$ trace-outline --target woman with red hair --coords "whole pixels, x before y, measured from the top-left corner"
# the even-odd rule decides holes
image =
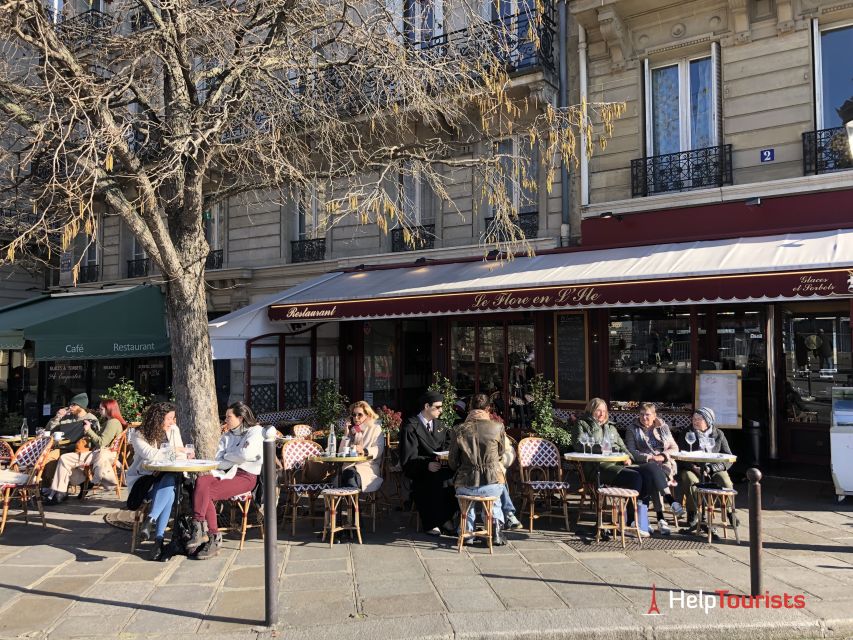
[[[118,481],[113,468],[114,454],[109,448],[116,438],[120,436],[126,425],[117,402],[113,399],[105,399],[100,402],[99,410],[100,422],[93,424],[88,420],[84,422],[84,438],[87,442],[89,451],[80,450],[64,454],[60,457],[48,495],[47,504],[55,504],[65,499],[69,485],[81,485],[86,479],[86,467],[91,465],[93,476],[93,483],[100,484],[106,488],[115,487]],[[86,495],[81,490],[80,497]]]

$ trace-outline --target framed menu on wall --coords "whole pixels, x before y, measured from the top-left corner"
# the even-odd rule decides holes
[[[587,317],[585,311],[559,313],[555,315],[555,349],[556,393],[558,400],[585,403],[588,399],[588,364],[587,341]]]
[[[695,408],[708,407],[712,409],[716,416],[716,426],[723,428],[736,429],[742,428],[742,372],[738,370],[712,370],[696,372]]]

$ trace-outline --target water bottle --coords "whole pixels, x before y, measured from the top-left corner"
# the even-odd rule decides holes
[[[24,419],[21,426],[20,433],[21,438],[22,442],[28,440],[28,426],[27,421],[28,420]]]
[[[605,434],[602,441],[602,454],[609,455],[612,451],[612,444],[610,436],[607,432]]]
[[[327,454],[330,456],[335,456],[337,452],[337,445],[334,426],[331,426],[329,434],[327,450]]]

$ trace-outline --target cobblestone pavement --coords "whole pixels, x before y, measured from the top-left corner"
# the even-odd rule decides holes
[[[671,589],[675,597],[725,590],[741,594],[750,592],[749,547],[729,541],[710,546],[690,540],[654,541],[641,550],[633,540],[626,549],[591,550],[563,531],[510,532],[510,545],[493,550],[467,548],[459,555],[451,538],[431,539],[414,532],[400,513],[385,514],[376,534],[365,525],[364,544],[322,545],[306,523],[295,540],[279,532],[279,623],[274,630],[264,628],[263,548],[254,529],[242,552],[232,535],[220,557],[206,562],[175,558],[163,564],[145,561],[146,545],[130,555],[130,532],[107,525],[102,517],[119,506],[113,499],[71,500],[48,512],[48,529],[14,517],[0,541],[0,637],[174,637],[199,634],[207,638],[279,637],[323,640],[373,638],[644,638],[695,637],[713,630],[715,636],[757,638],[853,637],[853,508],[836,504],[827,483],[767,480],[764,490],[764,589],[774,594],[804,594],[804,609],[686,609],[670,607]],[[661,615],[647,617],[654,584]]]

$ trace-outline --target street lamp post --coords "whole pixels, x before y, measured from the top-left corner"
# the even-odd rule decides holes
[[[853,157],[853,97],[845,101],[837,111],[843,122],[846,130],[851,157]]]

